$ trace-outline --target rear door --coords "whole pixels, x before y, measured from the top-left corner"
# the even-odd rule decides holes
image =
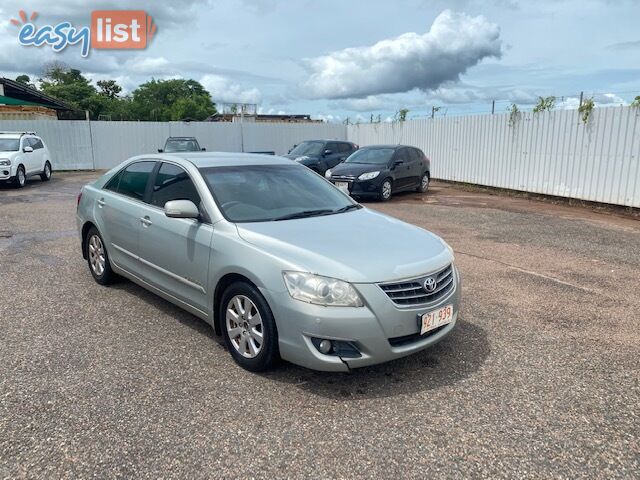
[[[424,170],[422,159],[422,155],[420,151],[415,148],[409,148],[409,155],[411,159],[411,174],[410,178],[411,178],[410,184],[415,186],[419,185],[422,174]]]
[[[156,162],[150,160],[131,163],[109,181],[98,195],[94,209],[94,217],[98,223],[98,227],[107,243],[107,249],[112,261],[119,267],[139,277],[140,263],[138,259],[139,253],[139,240],[145,209],[144,200]]]
[[[34,171],[39,172],[44,171],[45,149],[43,143],[41,139],[36,137],[31,138],[32,147],[34,150]]]
[[[208,276],[213,228],[204,215],[201,220],[172,218],[166,216],[164,210],[165,203],[172,200],[190,200],[202,210],[201,196],[189,175],[181,166],[168,162],[162,162],[157,169],[148,197],[148,202],[143,208],[143,222],[140,235],[140,252],[141,270],[145,281],[188,304],[206,315],[208,302]]]

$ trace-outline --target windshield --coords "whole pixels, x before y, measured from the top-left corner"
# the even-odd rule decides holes
[[[227,219],[234,222],[261,222],[333,214],[361,207],[321,177],[305,167],[294,165],[244,165],[242,166],[211,167],[200,170],[220,208]]]
[[[314,156],[319,155],[323,150],[324,142],[303,142],[295,147],[290,153],[291,155],[308,156]]]
[[[19,150],[19,139],[11,139],[3,138],[5,139],[0,139],[0,151],[5,152],[14,152]]]
[[[364,148],[355,152],[346,159],[344,163],[356,163],[367,164],[384,165],[388,164],[395,151],[393,148]]]
[[[195,139],[171,139],[166,142],[164,151],[167,153],[177,152],[200,151],[200,147]]]

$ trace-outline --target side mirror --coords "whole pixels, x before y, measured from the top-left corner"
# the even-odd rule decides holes
[[[163,153],[164,150],[161,148],[159,148],[158,151],[158,153]]]
[[[333,150],[328,149],[324,150],[323,155],[326,156],[330,155],[334,152],[331,151]]]
[[[206,151],[206,149],[207,148],[203,147],[202,146],[201,151]]]
[[[175,218],[184,218],[197,219],[201,216],[197,206],[192,202],[188,200],[173,200],[165,203],[164,209],[166,217]]]
[[[26,146],[23,148],[23,152],[26,153],[31,153],[33,152],[33,148],[30,146]]]

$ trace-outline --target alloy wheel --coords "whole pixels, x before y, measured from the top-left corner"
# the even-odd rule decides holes
[[[44,172],[46,178],[49,179],[51,176],[51,168],[49,164],[48,163],[44,165],[46,166],[45,167]]]
[[[102,241],[99,236],[93,235],[90,239],[88,244],[89,248],[88,251],[90,264],[92,270],[97,276],[101,276],[104,272],[106,263],[104,247]]]
[[[421,180],[421,191],[425,193],[428,188],[429,184],[429,177],[426,175],[424,175]]]
[[[19,184],[21,187],[25,185],[26,181],[26,177],[24,172],[23,169],[19,168],[17,173],[18,177],[18,180]]]
[[[246,296],[242,295],[236,295],[228,302],[226,312],[226,321],[225,322],[228,335],[234,348],[245,358],[254,358],[259,354],[262,349],[264,341],[264,330],[261,316],[256,306],[252,300]]]
[[[389,199],[391,195],[391,188],[392,190],[391,183],[387,180],[383,183],[382,188],[382,195],[384,199]]]

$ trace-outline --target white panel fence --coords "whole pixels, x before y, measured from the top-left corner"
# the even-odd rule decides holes
[[[195,136],[201,145],[209,151],[247,152],[258,151],[272,151],[278,154],[285,154],[294,145],[311,138],[346,140],[346,127],[339,124],[314,123],[306,124],[278,123],[255,123],[181,122],[114,122],[1,120],[0,131],[36,131],[44,139],[52,154],[55,170],[108,169],[135,155],[157,152],[168,136]]]
[[[361,146],[381,143],[414,145],[422,149],[431,159],[434,178],[628,206],[640,207],[640,109],[631,107],[594,108],[585,125],[576,110],[561,110],[536,114],[522,112],[511,126],[509,114],[489,115],[412,120],[401,123],[362,124],[348,126],[348,138]]]
[[[277,154],[284,154],[294,145],[304,140],[321,138],[353,141],[361,146],[380,143],[413,145],[422,149],[432,160],[433,177],[442,179],[635,207],[640,207],[640,109],[629,107],[594,108],[587,123],[583,124],[577,111],[562,110],[537,114],[523,113],[512,123],[508,114],[412,120],[401,123],[366,124],[345,126],[334,124],[246,123],[184,122],[97,122],[75,121],[0,121],[0,130],[36,130],[46,141],[52,153],[55,169],[107,169],[134,155],[158,151],[168,136],[195,136],[208,151],[273,151]]]

